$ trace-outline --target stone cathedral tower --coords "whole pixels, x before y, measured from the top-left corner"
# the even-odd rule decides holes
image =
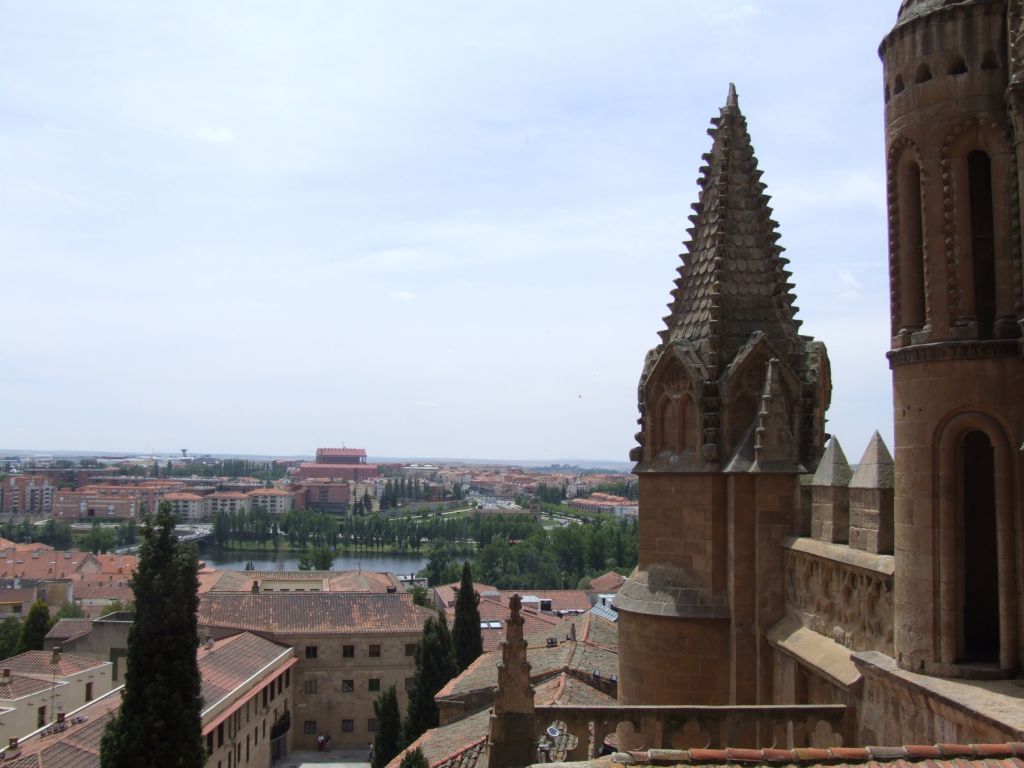
[[[647,355],[639,386],[640,446],[631,452],[639,476],[640,526],[639,565],[615,600],[620,616],[619,700],[624,704],[752,703],[771,702],[771,654],[764,631],[780,618],[784,609],[781,539],[801,532],[799,474],[814,470],[824,448],[824,414],[830,398],[829,365],[824,345],[800,334],[791,282],[761,175],[733,86],[709,133],[713,140],[698,182],[701,188],[687,245],[659,345]]]
[[[1024,520],[1021,501],[1024,476],[1024,359],[1020,340],[1024,311],[1021,254],[1022,179],[1018,169],[1024,166],[1024,6],[1020,0],[903,0],[896,25],[879,47],[884,67],[889,219],[892,341],[889,357],[894,389],[896,482],[895,487],[895,644],[898,663],[905,669],[961,677],[1019,671],[1024,654]]]

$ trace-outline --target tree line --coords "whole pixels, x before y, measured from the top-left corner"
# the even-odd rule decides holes
[[[626,571],[636,566],[638,555],[638,527],[636,521],[601,516],[587,524],[573,524],[548,530],[537,524],[523,536],[514,536],[496,532],[475,552],[471,563],[479,581],[503,589],[573,589],[586,584],[590,578],[611,570]],[[423,573],[431,585],[450,583],[458,578],[458,553],[444,544],[430,547],[430,558]]]

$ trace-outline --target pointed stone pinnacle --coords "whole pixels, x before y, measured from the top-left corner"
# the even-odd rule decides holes
[[[738,100],[735,85],[730,82],[729,85],[727,98],[725,107],[728,108],[738,109]]]
[[[879,433],[875,431],[861,459],[853,476],[850,486],[858,488],[893,488],[894,464],[893,459],[882,438]]]
[[[833,435],[820,461],[812,481],[812,486],[841,487],[849,486],[852,476],[852,471],[837,438]]]

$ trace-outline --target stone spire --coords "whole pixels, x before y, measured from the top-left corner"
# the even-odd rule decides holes
[[[751,144],[745,119],[739,108],[734,85],[730,84],[726,103],[708,131],[713,140],[711,151],[705,155],[698,184],[702,190],[690,219],[692,223],[672,297],[664,331],[660,332],[663,343],[689,341],[710,371],[717,372],[732,360],[754,331],[763,331],[778,354],[791,356],[800,352],[796,308],[782,247],[776,244],[779,236]]]
[[[530,666],[527,660],[527,643],[523,637],[524,620],[521,614],[521,597],[517,593],[511,597],[509,605],[510,613],[506,623],[506,638],[500,643],[502,659],[498,666],[498,684],[495,701],[490,720],[488,742],[488,763],[491,768],[505,768],[526,766],[537,762],[537,741],[534,720],[534,690],[530,683]]]
[[[837,438],[833,436],[827,446],[812,480],[812,508],[811,529],[812,537],[824,541],[838,543],[847,543],[849,534],[849,486],[853,473]]]

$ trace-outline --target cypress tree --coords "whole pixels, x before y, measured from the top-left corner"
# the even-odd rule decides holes
[[[207,760],[201,734],[201,709],[200,678],[196,658],[198,643],[197,619],[198,564],[195,548],[178,542],[173,533],[175,519],[169,503],[161,502],[155,519],[145,518],[137,570],[132,580],[136,615],[128,636],[127,666],[120,710],[108,725],[101,742],[101,768],[127,768],[144,765],[154,768],[201,768]]]
[[[416,749],[406,752],[400,763],[399,768],[429,768],[429,764],[421,748],[417,747]]]
[[[46,604],[42,600],[37,600],[33,604],[21,629],[17,647],[18,654],[34,650],[42,650],[45,636],[52,626],[49,610]]]
[[[470,564],[464,561],[461,581],[456,602],[453,632],[453,641],[458,669],[461,673],[482,653],[482,638],[480,626],[479,595],[474,589]]]
[[[373,755],[372,768],[383,768],[401,751],[402,741],[402,725],[395,685],[390,687],[374,701],[374,710],[378,723],[373,745]]]
[[[433,696],[456,675],[456,662],[451,638],[445,618],[442,614],[436,617],[428,618],[424,626],[423,636],[417,645],[415,653],[415,673],[413,686],[409,693],[408,709],[404,727],[405,743],[411,743],[425,731],[439,725],[439,712]]]

